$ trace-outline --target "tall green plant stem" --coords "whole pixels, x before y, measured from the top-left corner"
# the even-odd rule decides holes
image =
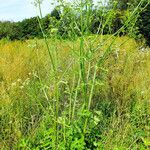
[[[82,89],[84,97],[84,105],[86,105],[87,101],[87,84],[86,77],[85,62],[85,58],[84,54],[85,56],[84,51],[84,41],[83,37],[81,37],[80,42],[80,70],[83,83],[83,88]]]
[[[98,69],[97,65],[93,68],[95,68],[94,71],[92,82],[90,93],[89,97],[88,106],[88,111],[90,111],[91,104],[94,91],[95,81],[96,79],[97,67]],[[84,133],[86,133],[87,124],[88,122],[88,118],[86,118],[84,126]]]
[[[53,73],[54,73],[54,77],[55,81],[54,80],[55,84],[54,82],[55,87],[54,85],[55,89],[55,101],[56,99],[55,106],[55,121],[56,119],[55,124],[55,149],[58,149],[58,123],[59,107],[59,87],[57,75],[56,65],[55,65],[53,57],[49,46],[46,34],[45,35],[41,22],[41,20],[39,19],[43,17],[42,14],[41,4],[40,0],[38,0],[38,7],[40,14],[40,18],[39,17],[37,17],[41,31],[43,35],[44,39],[48,52],[52,65]]]
[[[43,18],[41,6],[41,4],[40,0],[38,0],[38,7],[40,14],[40,19],[38,16],[37,18],[41,31],[44,38],[44,39],[48,52],[52,65],[52,70],[53,68],[54,73],[56,73],[56,68],[53,58],[50,48],[48,42],[47,37],[44,31],[41,23],[41,19]]]

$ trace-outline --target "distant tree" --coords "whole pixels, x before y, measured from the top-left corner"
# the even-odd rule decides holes
[[[149,4],[146,6],[146,2],[144,5],[145,6],[147,7],[140,13],[139,21],[138,22],[139,32],[143,35],[146,40],[147,45],[149,45],[150,47],[150,1]]]
[[[59,9],[57,8],[59,7],[55,7],[52,11],[50,15],[52,17],[54,17],[58,20],[60,20],[60,17],[61,13]]]
[[[20,31],[19,28],[18,23],[7,21],[3,21],[5,22],[0,22],[0,39],[5,38],[7,38],[11,40],[18,39],[19,39],[19,35]]]
[[[50,23],[51,23],[51,17],[49,13],[48,15],[44,16],[46,17],[43,17],[41,21],[42,21],[42,26],[44,31],[47,32],[48,32]]]
[[[29,19],[24,19],[23,21],[19,22],[19,26],[21,31],[20,34],[20,38],[23,39],[27,39],[36,37],[40,37],[42,36],[41,32],[37,18],[38,17],[33,17]]]
[[[59,28],[58,22],[59,23],[61,13],[59,9],[57,8],[59,7],[55,7],[49,15],[48,13],[45,17],[44,16],[41,20],[42,27],[45,32],[46,34],[47,32],[47,36],[50,36],[50,30],[53,28]]]
[[[122,10],[120,11],[127,10],[129,5],[135,2],[135,0],[109,0],[109,5],[111,5],[117,2],[117,9]]]

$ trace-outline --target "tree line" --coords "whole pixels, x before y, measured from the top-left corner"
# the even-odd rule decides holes
[[[91,0],[91,6],[92,8],[89,15],[90,15],[89,19],[86,23],[85,29],[88,34],[95,34],[100,32],[103,34],[113,34],[117,32],[121,27],[125,25],[126,21],[131,10],[135,9],[139,2],[138,0],[119,0],[115,1],[113,0],[109,0],[109,4],[108,2],[107,5],[103,6],[102,5],[93,7],[93,4]],[[75,14],[72,8],[66,5],[62,10],[59,6],[54,9],[51,13],[40,19],[40,23],[43,30],[47,35],[48,37],[55,36],[63,38],[66,38],[80,36],[80,30],[81,24],[78,22],[81,18],[81,14]],[[39,22],[37,17],[33,17],[28,19],[23,19],[25,20],[17,22],[7,21],[0,21],[0,39],[5,38],[12,40],[22,40],[35,38],[41,38],[43,37],[40,26],[39,27]],[[145,0],[145,3],[143,3],[143,7],[141,7],[142,11],[139,10],[138,18],[132,18],[131,20],[134,26],[126,26],[118,35],[125,35],[130,33],[129,30],[133,30],[132,35],[128,35],[137,39],[140,38],[145,38],[148,45],[150,45],[150,8],[150,4]],[[84,18],[84,10],[83,12],[83,16]]]

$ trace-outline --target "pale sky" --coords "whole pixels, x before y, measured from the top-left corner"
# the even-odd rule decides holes
[[[35,6],[33,5],[33,1],[35,0],[0,0],[0,20],[3,20],[20,21],[26,18],[32,17],[37,15]],[[42,9],[43,15],[45,15],[51,12],[51,10],[55,7],[51,5],[51,2],[55,1],[53,0],[44,0],[42,4]]]
[[[4,20],[16,21],[20,21],[26,18],[29,18],[37,15],[36,9],[34,5],[33,4],[34,0],[0,0],[0,20],[6,21]],[[54,4],[54,6],[50,3],[55,2],[57,1],[55,0],[43,0],[42,7],[42,11],[44,16],[45,15],[51,12],[56,4]],[[94,0],[95,2],[99,0]]]

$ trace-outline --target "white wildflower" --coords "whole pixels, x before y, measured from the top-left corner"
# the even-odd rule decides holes
[[[23,80],[19,79],[16,81],[20,82]]]
[[[29,72],[28,74],[30,77],[31,73],[31,72]]]
[[[10,85],[12,86],[16,86],[17,84],[18,83],[14,82]]]
[[[23,89],[24,87],[25,86],[20,86],[20,89]]]

